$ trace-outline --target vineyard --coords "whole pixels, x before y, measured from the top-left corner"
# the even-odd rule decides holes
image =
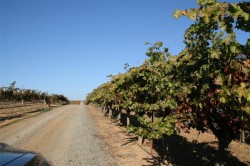
[[[188,133],[192,127],[201,132],[208,132],[213,134],[218,140],[218,147],[217,158],[214,162],[220,165],[226,164],[225,155],[227,148],[232,141],[239,138],[244,143],[250,128],[250,38],[244,43],[240,43],[237,39],[237,34],[239,31],[249,36],[250,28],[250,2],[231,3],[217,2],[214,0],[198,0],[199,9],[194,8],[187,10],[176,10],[173,16],[177,19],[182,16],[187,17],[194,21],[192,25],[186,30],[184,37],[184,42],[186,46],[179,54],[174,56],[170,54],[167,48],[164,48],[162,42],[158,42],[154,44],[146,43],[149,47],[146,53],[147,59],[141,66],[128,68],[126,65],[127,72],[116,75],[111,77],[110,81],[101,85],[90,93],[87,97],[86,104],[95,104],[102,110],[105,115],[109,114],[110,119],[117,119],[122,123],[127,125],[128,131],[135,134],[141,139],[149,139],[155,142],[178,135],[181,130]]]
[[[35,90],[27,89],[21,89],[17,87],[15,87],[16,82],[12,82],[8,87],[1,87],[0,90],[0,127],[4,126],[15,120],[22,118],[25,118],[36,115],[42,111],[46,111],[50,109],[51,106],[68,104],[69,102],[67,98],[65,96],[61,95],[54,94],[50,95],[47,93]]]

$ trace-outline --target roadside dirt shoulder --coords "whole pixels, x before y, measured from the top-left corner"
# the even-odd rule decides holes
[[[100,134],[103,140],[108,146],[113,156],[119,161],[119,165],[127,166],[136,165],[152,165],[153,163],[149,162],[152,160],[152,156],[145,151],[137,145],[137,141],[132,137],[128,135],[127,136],[127,132],[124,127],[115,126],[108,118],[103,116],[101,112],[94,107],[92,106],[88,106],[90,114],[92,118],[96,124]]]
[[[162,153],[163,148],[160,143],[153,152],[154,158],[150,154],[140,147],[138,145],[137,139],[127,135],[126,128],[117,126],[113,123],[106,117],[104,117],[100,110],[95,107],[90,105],[88,107],[90,111],[90,114],[95,122],[99,130],[103,140],[111,149],[110,149],[115,157],[120,161],[120,165],[162,165],[157,158],[165,158],[164,163],[171,163],[174,165],[198,165],[202,164],[209,165],[213,164],[216,160],[218,141],[213,134],[207,133],[200,133],[196,130],[192,129],[191,128],[190,133],[185,133],[181,132],[180,135],[169,137],[165,145],[169,151],[165,154]],[[232,141],[228,148],[228,153],[226,154],[226,158],[227,162],[233,165],[250,165],[250,159],[249,161],[250,151],[250,145],[236,141]]]

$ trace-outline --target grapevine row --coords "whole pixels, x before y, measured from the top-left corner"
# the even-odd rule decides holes
[[[184,37],[184,42],[186,46],[177,56],[173,56],[169,53],[167,48],[163,48],[162,42],[158,42],[150,46],[146,54],[148,58],[141,66],[131,68],[125,73],[113,76],[110,81],[101,85],[87,96],[86,102],[96,104],[104,108],[115,111],[119,113],[125,109],[129,117],[132,110],[137,117],[137,121],[139,125],[134,126],[130,124],[128,128],[131,131],[144,138],[159,139],[163,136],[175,134],[178,129],[183,129],[186,131],[192,127],[203,132],[210,130],[217,138],[219,142],[218,155],[218,162],[220,162],[225,150],[231,141],[236,138],[240,130],[250,130],[250,37],[244,44],[237,41],[236,29],[249,35],[250,29],[250,2],[229,3],[219,2],[213,0],[198,0],[199,8],[187,10],[175,10],[174,17],[178,19],[181,16],[185,16],[195,21],[186,31]]]
[[[15,104],[16,103],[20,103],[21,101],[22,105],[24,105],[26,101],[27,102],[37,103],[38,102],[50,105],[51,103],[54,104],[59,102],[64,104],[68,104],[69,102],[69,100],[64,95],[54,94],[49,95],[47,92],[42,92],[37,90],[27,89],[21,89],[17,87],[15,87],[15,83],[17,82],[13,82],[7,87],[0,87],[0,101],[2,104],[7,103]]]

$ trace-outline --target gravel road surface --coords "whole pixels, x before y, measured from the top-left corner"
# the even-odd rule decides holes
[[[92,120],[87,107],[83,105],[68,105],[58,108],[56,108],[50,111],[35,117],[23,120],[0,129],[0,142],[6,143],[15,147],[23,149],[30,150],[42,153],[43,155],[55,165],[62,166],[73,166],[98,165],[102,166],[107,165],[118,165],[116,159],[109,153],[109,149],[103,142],[96,128],[95,124]]]

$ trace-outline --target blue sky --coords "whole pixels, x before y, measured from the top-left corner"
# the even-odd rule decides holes
[[[197,7],[195,0],[0,0],[0,86],[8,86],[12,81],[17,81],[17,86],[25,88],[35,89],[52,93],[63,94],[70,99],[84,99],[85,95],[101,84],[108,81],[107,75],[112,74],[114,75],[120,72],[124,72],[124,64],[127,63],[131,66],[139,66],[146,58],[145,53],[148,47],[144,43],[162,41],[172,54],[178,54],[184,47],[183,42],[183,35],[185,31],[192,22],[184,17],[176,21],[172,15],[175,9],[187,9],[193,7]],[[240,39],[244,40],[244,34],[241,34]],[[226,1],[229,2],[240,2],[238,1]]]

